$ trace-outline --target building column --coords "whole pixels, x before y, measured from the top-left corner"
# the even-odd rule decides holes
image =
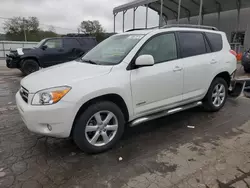
[[[181,1],[183,0],[179,0],[178,7],[178,16],[177,23],[179,24],[180,19],[181,5]]]
[[[203,18],[201,17],[203,17],[202,14],[203,14],[202,10],[203,4],[203,0],[200,0],[200,4],[199,15],[198,25],[201,25],[202,23]]]
[[[222,12],[218,11],[218,29],[220,29],[220,21],[221,13]]]
[[[236,30],[238,33],[240,26],[240,19],[241,5],[241,0],[237,0],[237,30]]]
[[[161,4],[160,13],[160,18],[159,27],[163,26],[162,25],[163,15],[163,0],[161,0]]]
[[[133,29],[135,29],[135,19],[136,15],[135,14],[138,7],[135,7],[133,10]]]
[[[114,13],[114,34],[116,31],[116,19],[117,13]]]
[[[146,6],[146,15],[145,28],[148,28],[148,3]]]
[[[124,12],[123,10],[123,33],[125,29],[125,15],[127,11],[126,9]]]

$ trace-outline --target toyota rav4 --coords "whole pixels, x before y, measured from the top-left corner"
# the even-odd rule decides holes
[[[232,88],[231,82],[236,69],[236,58],[229,44],[225,33],[214,29],[203,28],[169,26],[165,28],[146,30],[135,30],[115,35],[105,40],[79,59],[71,62],[40,70],[28,76],[21,81],[21,87],[16,96],[17,106],[23,120],[30,131],[44,135],[63,138],[72,137],[79,148],[88,153],[96,153],[104,151],[115,145],[123,134],[125,126],[134,126],[147,121],[201,105],[211,112],[220,110],[224,105]]]

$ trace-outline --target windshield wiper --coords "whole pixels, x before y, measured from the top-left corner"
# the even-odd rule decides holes
[[[82,62],[84,62],[97,65],[98,63],[95,62],[91,60],[81,59]]]

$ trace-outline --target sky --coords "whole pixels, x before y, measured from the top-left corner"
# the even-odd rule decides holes
[[[113,32],[113,8],[123,4],[134,0],[0,0],[0,27],[0,33],[3,32],[3,25],[4,19],[1,18],[10,18],[16,16],[26,17],[33,16],[37,17],[39,19],[41,27],[45,29],[50,27],[47,25],[53,25],[58,33],[62,33],[77,32],[77,28],[83,20],[99,20],[102,25],[107,32]],[[139,7],[136,13],[136,27],[145,27],[145,21],[146,7]],[[154,10],[149,10],[149,15],[148,26],[150,27],[157,26],[159,18]],[[125,22],[125,29],[132,29],[132,10],[130,10],[126,13]],[[118,13],[116,20],[116,31],[121,33],[122,29],[122,13]]]

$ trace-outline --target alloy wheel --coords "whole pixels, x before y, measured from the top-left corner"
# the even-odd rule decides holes
[[[108,144],[115,136],[117,132],[118,128],[118,120],[116,116],[111,112],[109,111],[98,111],[100,112],[96,112],[88,121],[85,130],[85,136],[87,140],[91,145],[96,146],[103,146]]]

